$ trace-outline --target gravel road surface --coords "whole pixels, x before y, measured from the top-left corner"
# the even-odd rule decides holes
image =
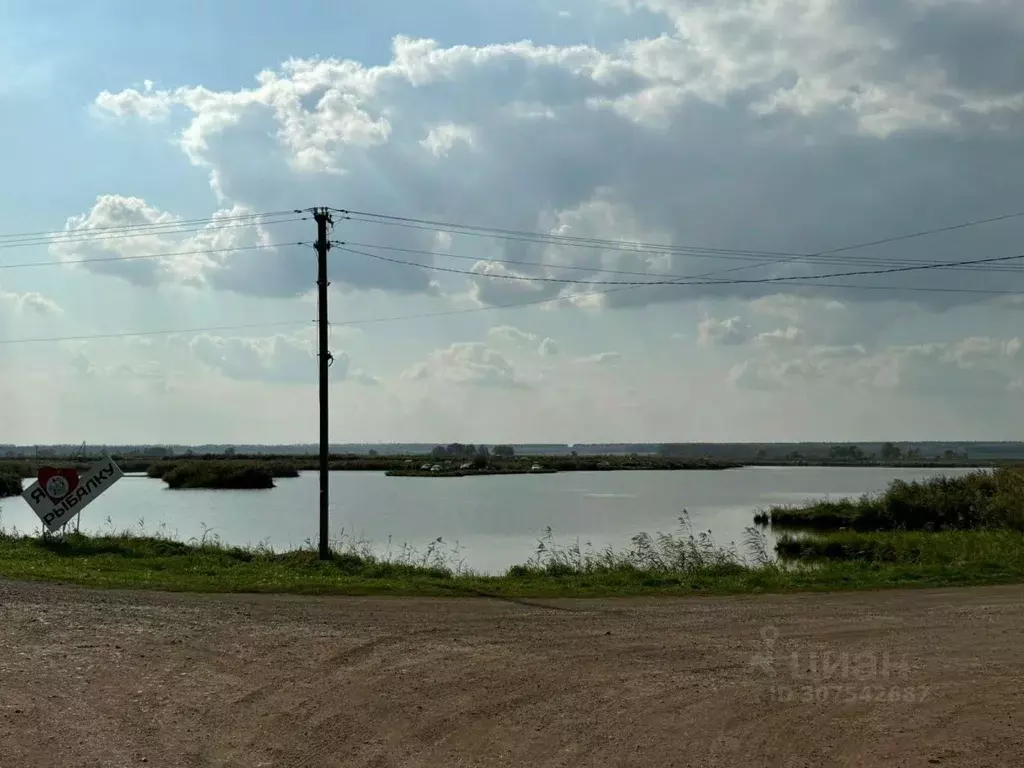
[[[102,766],[331,766],[852,766],[1007,766],[1024,764],[1024,587],[695,599],[618,599],[524,603],[486,599],[308,598],[273,596],[214,596],[94,591],[53,585],[0,582],[0,765],[4,768]]]

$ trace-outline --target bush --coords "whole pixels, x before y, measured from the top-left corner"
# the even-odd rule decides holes
[[[922,531],[842,532],[807,536],[782,535],[776,543],[776,552],[783,559],[793,561],[855,561],[890,564],[937,564],[953,568],[965,563],[982,564],[1024,564],[1024,538],[1019,531],[1003,530],[923,532]]]
[[[776,507],[769,511],[770,520],[775,525],[824,529],[852,528],[859,531],[888,530],[961,530],[1006,528],[1024,531],[1024,470],[1016,467],[1002,467],[992,472],[980,471],[957,477],[942,476],[924,481],[893,481],[884,493],[853,500],[819,501],[800,508]]]
[[[183,462],[172,467],[162,474],[162,478],[171,489],[267,489],[274,488],[273,473],[267,466],[254,463],[232,462]]]
[[[22,491],[21,475],[11,472],[5,471],[0,474],[0,497],[11,497],[20,495]]]

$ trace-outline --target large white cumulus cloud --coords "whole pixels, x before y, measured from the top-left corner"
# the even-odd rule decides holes
[[[848,3],[831,0],[752,0],[720,4],[705,0],[607,0],[622,13],[654,13],[663,32],[610,47],[537,45],[531,42],[444,47],[434,41],[398,35],[389,62],[377,67],[339,58],[293,59],[257,74],[253,86],[219,91],[197,84],[104,90],[94,104],[106,116],[166,122],[190,162],[207,168],[221,209],[266,211],[318,204],[577,236],[806,253],[1005,211],[1024,191],[1024,68],[1019,66],[1018,42],[1024,29],[1024,9],[1009,0],[918,0]],[[737,278],[850,270],[864,265],[855,251],[826,263],[760,264],[756,258],[637,253],[455,236],[442,240],[430,232],[339,220],[338,239],[479,257],[478,264],[422,255],[400,256],[413,262],[474,269],[475,278],[437,274],[351,255],[336,260],[331,280],[354,288],[466,295],[483,305],[542,299],[583,290],[607,268],[643,275],[692,274],[745,267],[728,275]],[[1013,254],[1024,231],[1021,221],[1012,221],[871,250],[871,258],[942,260]],[[250,260],[240,267],[200,264],[193,279],[218,274],[221,286],[246,293],[290,295],[308,288],[307,275],[274,258]],[[1011,268],[933,272],[846,280],[858,284],[1006,289]],[[741,284],[619,290],[595,302],[610,307],[706,296],[758,297],[765,288]],[[821,289],[844,301],[900,298],[942,306],[982,295]],[[573,278],[580,285],[524,284],[494,274]],[[497,264],[492,259],[555,265]]]

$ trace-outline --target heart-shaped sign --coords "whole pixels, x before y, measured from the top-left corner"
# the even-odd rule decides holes
[[[79,481],[79,476],[77,470],[73,468],[42,467],[39,472],[37,478],[40,486],[53,503],[57,503],[77,488]]]

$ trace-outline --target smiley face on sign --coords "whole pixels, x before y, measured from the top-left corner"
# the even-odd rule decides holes
[[[79,483],[78,471],[73,468],[64,468],[44,467],[39,472],[37,478],[40,486],[53,503],[57,503],[77,488]]]

